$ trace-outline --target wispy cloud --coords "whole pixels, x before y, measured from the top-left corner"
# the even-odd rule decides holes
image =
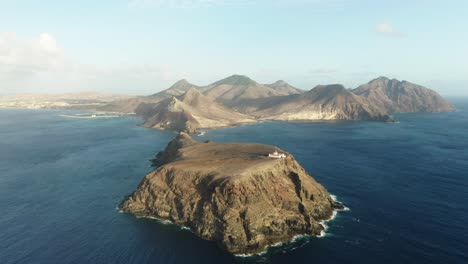
[[[383,22],[378,24],[377,24],[375,28],[375,31],[380,34],[383,35],[395,37],[405,37],[406,35],[406,34],[394,28],[394,26],[389,22]]]
[[[27,40],[18,38],[15,33],[0,33],[0,65],[4,69],[8,68],[13,71],[16,68],[28,69],[32,71],[57,70],[61,70],[66,66],[67,62],[63,49],[59,47],[55,38],[55,37],[48,33],[42,33],[37,37]]]

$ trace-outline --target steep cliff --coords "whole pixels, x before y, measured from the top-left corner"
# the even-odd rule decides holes
[[[323,186],[316,182],[297,162],[289,153],[285,159],[270,159],[266,154],[275,150],[274,146],[249,143],[226,143],[222,144],[210,142],[202,143],[194,141],[188,134],[180,133],[158,156],[160,167],[146,176],[133,194],[127,197],[119,206],[123,211],[140,216],[169,220],[176,224],[190,228],[196,235],[202,238],[215,241],[224,249],[234,254],[251,254],[263,252],[270,245],[291,240],[295,236],[300,234],[317,235],[324,229],[320,221],[327,219],[332,215],[334,209],[341,207],[330,196]]]

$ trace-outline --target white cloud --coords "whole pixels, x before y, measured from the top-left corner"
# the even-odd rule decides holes
[[[384,22],[376,25],[375,30],[378,33],[384,35],[398,37],[402,37],[406,36],[404,33],[397,30],[396,30],[390,22]]]
[[[15,33],[0,33],[0,68],[4,71],[38,71],[59,70],[64,69],[67,63],[64,52],[57,44],[56,40],[51,34],[45,33],[40,34],[39,36],[28,40],[19,39]]]
[[[19,38],[16,33],[0,33],[0,94],[7,94],[19,92],[40,92],[45,91],[58,92],[64,92],[80,90],[90,90],[111,91],[115,89],[126,90],[131,87],[138,89],[141,88],[150,90],[159,83],[169,83],[184,76],[184,73],[167,66],[160,66],[153,64],[145,64],[141,65],[127,64],[99,66],[84,62],[80,62],[67,56],[65,51],[59,44],[56,38],[51,33],[42,33],[30,39]]]

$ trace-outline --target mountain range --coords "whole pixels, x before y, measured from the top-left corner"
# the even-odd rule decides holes
[[[145,119],[144,126],[162,129],[193,132],[201,128],[209,128],[229,126],[241,123],[255,122],[259,120],[362,120],[392,122],[391,113],[414,112],[443,112],[456,110],[451,104],[434,91],[425,87],[405,81],[380,77],[358,87],[354,89],[347,89],[341,84],[319,85],[308,91],[301,90],[281,80],[271,84],[261,84],[244,75],[234,75],[205,86],[198,86],[190,83],[185,79],[177,82],[169,88],[153,95],[116,101],[107,105],[102,109],[123,112],[134,112]]]

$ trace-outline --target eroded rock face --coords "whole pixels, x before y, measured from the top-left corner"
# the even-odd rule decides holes
[[[169,220],[178,225],[189,227],[195,234],[202,238],[215,241],[224,249],[234,254],[250,254],[262,252],[270,245],[291,240],[294,236],[299,234],[318,235],[323,229],[319,222],[330,217],[334,209],[340,207],[330,197],[329,193],[300,166],[289,153],[285,159],[269,159],[266,154],[275,150],[274,146],[246,143],[202,143],[194,141],[188,134],[180,133],[158,156],[161,166],[146,176],[134,193],[126,198],[120,205],[121,210],[137,215]]]

